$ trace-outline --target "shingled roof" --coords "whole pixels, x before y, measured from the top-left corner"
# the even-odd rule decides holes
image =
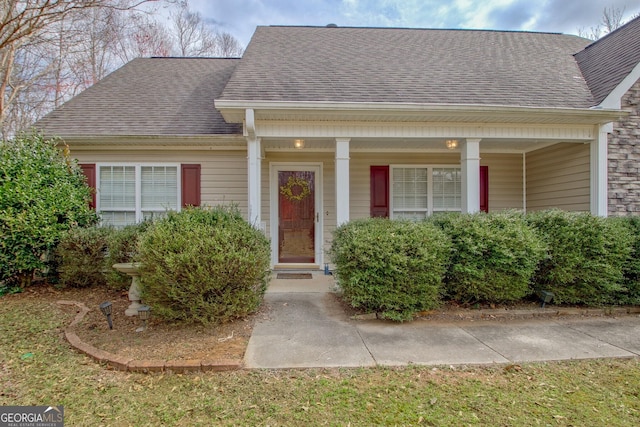
[[[154,136],[242,134],[242,125],[226,123],[214,105],[214,100],[220,93],[240,59],[200,58],[147,58],[133,60],[46,116],[36,124],[36,128],[44,130],[45,134],[65,137],[82,136]]]
[[[576,59],[580,67],[588,85],[594,96],[596,103],[600,104],[622,81],[640,61],[640,16],[590,45],[576,55]]]
[[[462,30],[271,26],[258,27],[243,57],[218,100],[273,101],[380,102],[439,104],[461,104],[573,108],[587,108],[596,104],[573,56],[591,42],[575,36],[547,33],[471,30]]]
[[[510,31],[278,26],[258,27],[242,59],[200,58],[154,58],[134,60],[41,119],[35,126],[46,134],[65,137],[112,136],[187,136],[242,135],[242,125],[225,121],[213,101],[226,101],[250,104],[257,101],[278,102],[380,103],[495,106],[502,107],[587,108],[598,105],[640,61],[640,17],[594,43],[580,37],[559,34]]]

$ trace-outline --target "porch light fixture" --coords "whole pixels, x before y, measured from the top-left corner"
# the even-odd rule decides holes
[[[112,303],[108,301],[107,301],[100,304],[99,307],[102,313],[106,316],[109,327],[109,329],[113,330],[112,317],[111,319],[112,311]]]
[[[143,326],[136,329],[136,332],[141,332],[147,329],[147,322],[150,316],[150,307],[147,305],[143,305],[139,307],[138,308],[138,316],[143,322]]]
[[[305,142],[303,139],[295,139],[294,142],[294,148],[299,149],[300,149],[304,148]]]
[[[451,150],[457,148],[458,146],[458,141],[455,139],[445,140],[446,147]]]

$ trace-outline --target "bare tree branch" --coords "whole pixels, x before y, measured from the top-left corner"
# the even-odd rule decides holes
[[[578,34],[579,36],[593,40],[597,40],[605,35],[610,33],[625,24],[624,15],[625,7],[621,8],[613,7],[608,7],[603,10],[602,16],[599,24],[587,30],[583,27],[578,29]],[[640,13],[638,13],[630,18],[629,20],[635,19]]]
[[[98,81],[123,64],[137,57],[178,55],[183,56],[241,56],[243,49],[239,42],[230,34],[218,31],[204,20],[200,14],[191,11],[187,0],[0,0],[0,137],[7,138],[29,125],[49,111]],[[146,4],[169,5],[174,9],[168,25],[153,16]]]
[[[217,42],[215,32],[205,24],[200,14],[189,9],[188,1],[183,1],[176,12],[171,14],[171,18],[173,26],[174,36],[176,40],[176,55],[185,57],[214,56]]]
[[[618,28],[623,25],[623,18],[625,7],[621,8],[610,7],[604,9],[602,19],[602,23],[606,29],[606,33],[610,33]]]
[[[66,18],[81,11],[97,9],[131,10],[145,3],[153,2],[157,0],[5,0],[0,1],[0,134],[5,137],[16,129],[9,129],[6,122],[8,115],[7,109],[19,98],[21,92],[27,89],[30,83],[36,82],[35,77],[31,80],[27,80],[22,76],[18,76],[16,65],[17,56],[25,47],[43,43],[46,39],[59,38],[58,33],[64,27],[63,23]],[[56,58],[44,58],[37,64],[39,69],[51,70]],[[53,97],[60,101],[59,93]],[[60,66],[60,57],[57,64]],[[42,63],[48,64],[42,67]]]
[[[235,37],[230,34],[226,32],[221,32],[216,35],[217,41],[217,56],[226,57],[241,57],[243,53],[243,49],[239,42]]]

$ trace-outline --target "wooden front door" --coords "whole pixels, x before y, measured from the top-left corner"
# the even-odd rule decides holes
[[[279,212],[278,219],[278,248],[278,263],[315,263],[315,257],[315,171],[289,171],[279,170],[278,175],[278,208]]]

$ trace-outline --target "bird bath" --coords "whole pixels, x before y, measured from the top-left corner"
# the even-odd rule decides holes
[[[126,274],[132,277],[131,284],[128,293],[128,297],[131,303],[125,311],[125,315],[130,316],[138,316],[138,308],[142,306],[141,302],[139,282],[139,274],[138,270],[140,266],[140,263],[119,263],[111,266],[118,271]]]

